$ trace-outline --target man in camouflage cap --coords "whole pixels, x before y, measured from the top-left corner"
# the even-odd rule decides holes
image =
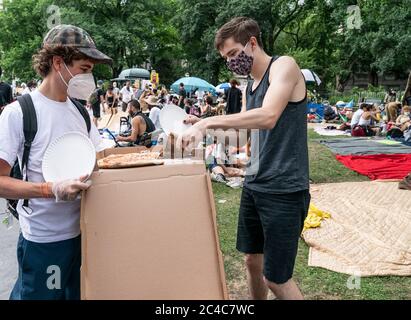
[[[47,47],[66,46],[73,48],[75,48],[86,56],[93,60],[97,63],[105,63],[112,64],[112,59],[98,50],[96,47],[95,43],[88,33],[82,29],[75,26],[69,25],[58,25],[49,31],[45,37],[43,43],[43,47]]]
[[[79,222],[80,214],[80,201],[77,196],[91,185],[87,176],[78,177],[68,180],[52,182],[45,181],[42,169],[43,158],[49,145],[69,132],[77,132],[89,137],[98,152],[100,149],[101,138],[95,125],[91,123],[87,113],[75,99],[87,99],[95,87],[92,71],[95,64],[113,62],[108,56],[100,52],[87,32],[77,27],[69,25],[59,25],[48,32],[39,51],[33,58],[33,67],[44,80],[38,89],[26,95],[26,99],[31,99],[35,108],[38,127],[30,151],[28,164],[24,171],[27,181],[10,178],[11,169],[18,158],[21,162],[23,152],[21,147],[24,143],[23,120],[20,101],[7,105],[0,117],[0,198],[14,199],[28,199],[28,210],[21,200],[17,207],[21,230],[17,252],[19,267],[18,279],[10,296],[12,300],[74,300],[80,298],[81,243]],[[81,154],[77,160],[81,162]]]

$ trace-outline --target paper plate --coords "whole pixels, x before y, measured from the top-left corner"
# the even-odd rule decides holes
[[[50,182],[62,181],[70,179],[77,179],[85,175],[90,175],[93,171],[96,161],[96,150],[90,139],[86,136],[77,132],[71,132],[63,135],[50,144],[45,153],[42,164],[42,170],[45,181]]]
[[[191,127],[191,124],[184,124],[183,122],[188,116],[186,112],[178,106],[172,105],[167,105],[161,109],[159,120],[163,130],[168,135],[172,133],[179,135],[183,133],[186,130]]]
[[[7,203],[5,199],[1,198],[0,199],[0,214],[5,213],[7,208]]]

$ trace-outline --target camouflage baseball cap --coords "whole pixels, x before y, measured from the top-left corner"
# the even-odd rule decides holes
[[[45,37],[43,41],[43,47],[63,46],[67,46],[75,48],[88,57],[95,60],[99,63],[112,64],[112,59],[98,50],[96,47],[95,43],[88,33],[82,29],[78,27],[70,25],[58,25],[50,30]]]

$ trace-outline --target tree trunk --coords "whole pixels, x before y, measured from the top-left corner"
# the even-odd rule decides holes
[[[368,76],[368,80],[369,84],[370,84],[375,87],[377,87],[379,82],[378,79],[378,73],[373,69],[369,71]]]
[[[113,67],[113,78],[117,78],[121,72],[123,68],[123,67],[124,66],[120,65],[116,67]]]
[[[344,92],[345,87],[347,80],[344,81],[340,75],[336,75],[336,87],[337,91],[342,92]]]

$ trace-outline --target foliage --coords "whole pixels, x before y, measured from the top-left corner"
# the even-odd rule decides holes
[[[377,1],[357,0],[194,0],[147,0],[143,1],[121,0],[21,0],[17,1],[4,1],[5,11],[0,11],[0,62],[8,79],[16,77],[27,80],[35,76],[31,66],[31,56],[40,47],[42,38],[47,31],[47,22],[50,17],[47,8],[53,3],[60,8],[62,23],[74,24],[84,28],[91,34],[99,48],[114,59],[113,67],[96,66],[95,77],[107,79],[117,76],[123,69],[133,67],[144,67],[158,71],[162,83],[169,85],[186,73],[203,78],[213,84],[223,83],[233,76],[214,47],[214,36],[221,26],[235,16],[247,16],[256,20],[261,26],[264,49],[271,55],[289,55],[294,57],[301,68],[313,69],[322,79],[321,90],[335,89],[343,91],[351,75],[359,72],[368,74],[370,85],[378,86],[378,73],[384,73],[406,78],[411,58],[411,8],[408,0],[381,0]]]

